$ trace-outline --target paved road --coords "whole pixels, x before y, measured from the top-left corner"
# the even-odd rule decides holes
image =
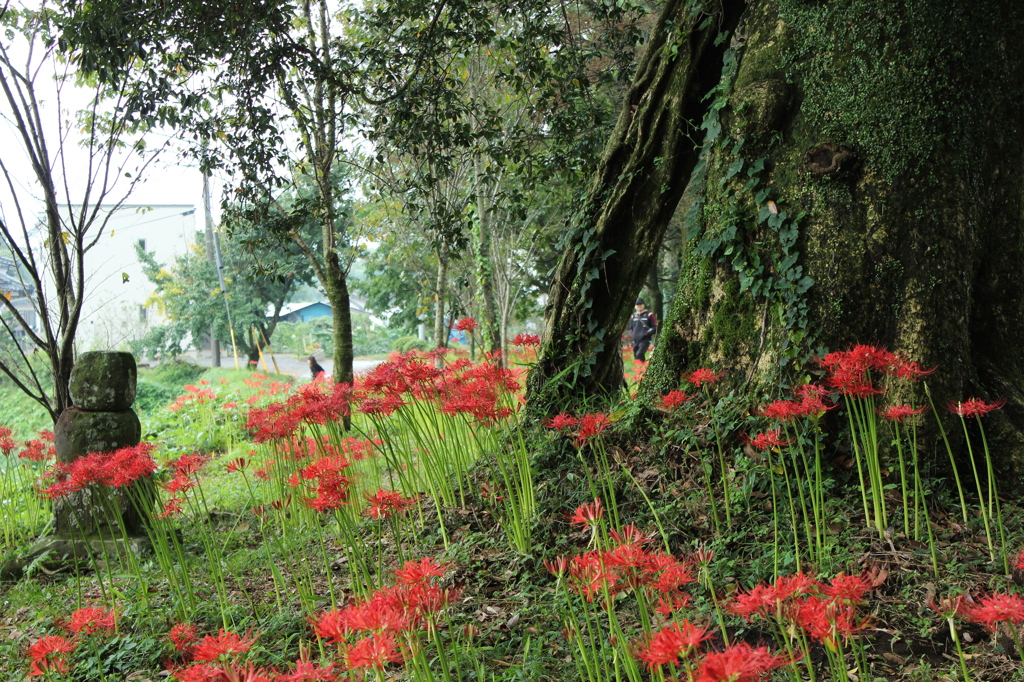
[[[279,354],[272,357],[267,355],[266,360],[269,370],[273,373],[275,359],[280,373],[302,378],[310,378],[310,373],[307,361],[297,359],[292,355]],[[208,351],[202,351],[197,358],[196,352],[190,352],[182,356],[184,360],[208,367],[212,366],[212,354]],[[381,360],[362,360],[356,359],[353,364],[353,369],[356,374],[367,372],[382,362]],[[233,367],[234,360],[229,348],[225,353],[222,348],[221,363],[222,367]],[[323,359],[319,361],[329,375],[332,371],[333,365],[331,359]],[[240,358],[240,362],[245,363],[244,358]]]

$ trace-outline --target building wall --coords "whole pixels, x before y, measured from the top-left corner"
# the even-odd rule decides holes
[[[111,350],[121,348],[129,341],[145,334],[149,326],[164,321],[155,308],[145,304],[156,288],[143,273],[134,245],[142,240],[147,251],[154,254],[158,262],[168,265],[196,241],[196,211],[193,205],[172,204],[168,205],[123,205],[111,214],[100,240],[85,255],[85,294],[77,344],[79,351],[94,350]],[[52,278],[47,275],[47,286],[52,290]],[[61,210],[66,214],[68,207],[62,205]]]

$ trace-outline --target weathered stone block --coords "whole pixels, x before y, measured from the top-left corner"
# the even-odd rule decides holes
[[[141,425],[137,416],[133,410],[97,412],[92,412],[74,407],[65,410],[60,416],[54,428],[54,441],[59,461],[68,463],[91,452],[106,452],[138,444],[141,436]]]
[[[130,353],[122,352],[94,351],[81,354],[76,360],[72,371],[69,388],[72,401],[78,409],[93,411],[121,411],[129,409],[134,401],[136,394],[137,371],[135,359]]]

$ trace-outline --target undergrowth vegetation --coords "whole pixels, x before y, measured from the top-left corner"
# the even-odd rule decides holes
[[[4,578],[0,672],[5,679],[134,680],[402,680],[458,682],[530,680],[739,682],[745,680],[1021,680],[1021,512],[1015,501],[1000,496],[983,418],[1000,403],[891,404],[892,389],[929,378],[916,363],[865,345],[824,358],[822,382],[799,385],[783,398],[751,405],[751,397],[725,391],[721,376],[707,367],[693,372],[652,406],[627,399],[610,413],[560,414],[540,425],[523,410],[521,385],[538,339],[523,334],[510,369],[435,352],[398,354],[351,385],[293,384],[258,374],[168,368],[147,383],[183,386],[166,405],[143,411],[143,444],[53,465],[52,433],[27,442],[1,428]],[[49,555],[20,560],[50,524],[51,506],[84,489],[96,503],[104,551],[70,558]],[[919,422],[939,417],[935,409],[956,414],[971,456],[947,479],[920,457]],[[123,502],[144,511],[146,550],[135,551],[119,518]],[[940,447],[957,456],[937,419]]]

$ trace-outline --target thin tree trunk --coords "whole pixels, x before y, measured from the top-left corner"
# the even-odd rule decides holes
[[[649,42],[582,209],[572,218],[566,241],[567,247],[556,270],[546,309],[546,328],[539,359],[528,380],[528,403],[535,412],[545,413],[616,395],[623,385],[619,339],[637,295],[658,252],[663,236],[699,154],[692,139],[696,135],[706,107],[703,96],[719,82],[726,41],[715,44],[719,32],[733,30],[744,8],[741,0],[723,0],[719,16],[691,15],[691,4],[685,0],[669,0],[649,37]]]
[[[445,248],[439,248],[438,269],[435,288],[434,344],[438,348],[447,347],[448,330],[445,321],[445,304],[447,292],[447,280],[448,262]]]
[[[491,224],[492,216],[489,187],[481,168],[482,160],[477,158],[474,167],[475,175],[477,220],[475,233],[476,271],[480,291],[484,334],[487,339],[487,351],[496,351],[502,347],[502,337],[498,326],[495,301],[492,250],[493,233]]]

